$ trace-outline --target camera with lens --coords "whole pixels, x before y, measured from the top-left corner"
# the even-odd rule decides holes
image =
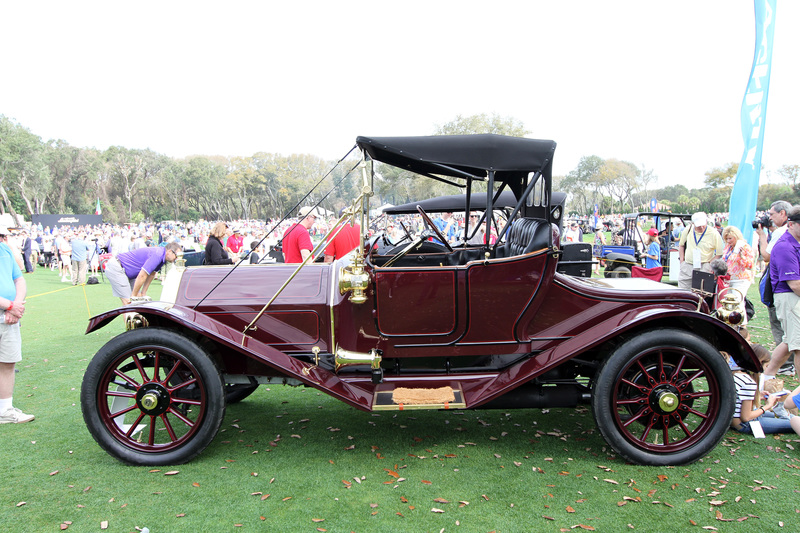
[[[768,229],[771,225],[771,220],[769,216],[765,214],[753,221],[752,224],[753,229],[758,229],[760,224],[763,228]]]

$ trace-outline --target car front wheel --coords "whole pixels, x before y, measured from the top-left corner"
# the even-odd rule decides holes
[[[194,341],[176,332],[158,328],[141,328],[128,331],[114,338],[101,348],[89,364],[82,383],[81,400],[84,419],[91,434],[101,447],[114,457],[129,464],[153,466],[183,463],[193,458],[208,446],[221,426],[226,404],[222,376],[207,353]]]
[[[656,466],[689,464],[705,456],[718,444],[728,429],[733,415],[736,394],[730,369],[718,351],[705,340],[692,333],[674,329],[657,329],[638,334],[617,347],[606,360],[593,386],[592,404],[595,421],[605,440],[622,456],[633,463]]]

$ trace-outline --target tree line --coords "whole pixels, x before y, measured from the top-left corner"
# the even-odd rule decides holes
[[[703,188],[691,189],[679,184],[654,189],[656,177],[652,171],[643,166],[639,167],[631,163],[614,159],[603,159],[597,156],[582,157],[576,168],[565,176],[555,177],[553,189],[568,193],[568,212],[580,214],[591,214],[597,205],[599,214],[621,213],[650,210],[650,201],[654,197],[662,208],[678,213],[692,213],[697,211],[714,212],[728,212],[731,193],[738,169],[738,163],[732,163],[706,171]],[[800,165],[783,165],[777,172],[781,182],[764,184],[759,187],[757,210],[767,210],[775,200],[785,200],[795,204],[800,203]]]
[[[172,220],[221,219],[227,220],[280,218],[297,204],[316,204],[335,212],[359,194],[360,175],[348,172],[356,162],[355,156],[341,164],[308,154],[285,155],[261,152],[248,156],[221,157],[200,155],[177,159],[149,150],[112,146],[105,150],[75,147],[63,140],[44,140],[10,118],[0,115],[0,212],[29,217],[34,214],[92,213],[100,199],[104,220],[113,223]],[[710,212],[727,211],[730,193],[738,165],[734,163],[706,172],[705,187],[691,190],[680,184],[654,190],[656,178],[652,170],[619,160],[587,156],[568,175],[554,177],[553,189],[568,193],[568,212],[591,214],[597,204],[600,214],[647,210],[653,196],[676,212],[704,210]],[[428,179],[419,179],[401,169],[378,165],[371,207],[386,203],[397,204],[459,192],[451,186]],[[530,133],[520,121],[509,117],[482,114],[459,117],[435,128],[434,134],[493,133],[523,137]],[[765,209],[777,198],[800,204],[800,165],[784,165],[778,172],[784,183],[760,186],[758,208]],[[312,184],[321,184],[307,197]]]
[[[113,146],[105,150],[75,147],[63,140],[45,141],[21,125],[0,114],[0,211],[30,218],[32,214],[93,213],[99,198],[104,220],[113,223],[138,222],[142,220],[251,219],[267,219],[281,216],[299,203],[319,203],[326,209],[335,210],[353,196],[356,178],[345,180],[338,189],[326,195],[345,174],[346,162],[330,172],[336,163],[308,154],[283,155],[260,152],[250,156],[225,157],[200,155],[177,159],[146,149],[135,149]],[[306,199],[310,183],[323,179],[320,187]]]

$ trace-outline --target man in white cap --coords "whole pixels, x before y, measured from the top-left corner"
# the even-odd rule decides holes
[[[289,228],[283,235],[282,245],[285,263],[302,263],[311,253],[313,246],[309,232],[316,220],[317,214],[316,208],[309,206],[305,206],[300,209],[299,214],[300,220]]]
[[[29,422],[34,419],[33,415],[26,414],[13,406],[13,392],[15,380],[15,364],[21,360],[21,338],[19,322],[25,311],[24,301],[26,296],[26,284],[22,273],[13,256],[12,252],[6,243],[8,232],[7,228],[0,226],[0,411],[0,424]]]
[[[679,247],[680,270],[678,284],[679,288],[691,289],[692,274],[693,270],[702,270],[706,272],[711,272],[710,262],[721,257],[724,249],[724,243],[719,233],[712,226],[709,230],[707,217],[704,212],[697,212],[691,216],[691,224],[685,228],[680,238]]]

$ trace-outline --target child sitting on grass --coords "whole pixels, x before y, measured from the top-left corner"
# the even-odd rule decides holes
[[[772,409],[780,399],[774,395],[767,395],[763,406],[757,408],[758,386],[758,378],[757,374],[747,372],[740,368],[728,354],[724,354],[732,371],[737,394],[734,416],[730,424],[731,428],[742,433],[753,435],[751,425],[755,420],[759,422],[765,434],[789,433],[796,432],[800,435],[800,417],[795,417],[791,420],[778,418],[772,413]],[[761,345],[753,344],[752,346],[762,365],[770,360],[770,352]],[[800,394],[798,394],[798,402],[800,402]],[[793,422],[796,418],[797,422]]]

